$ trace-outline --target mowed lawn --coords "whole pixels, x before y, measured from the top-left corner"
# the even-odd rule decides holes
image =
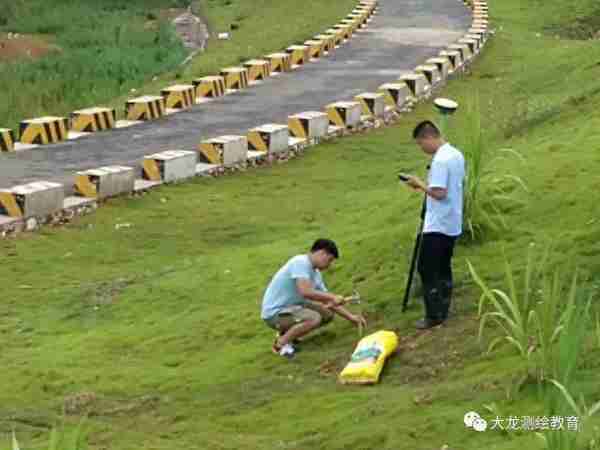
[[[494,287],[502,287],[504,255],[521,271],[531,242],[540,250],[553,244],[551,266],[579,267],[583,285],[597,291],[600,268],[600,152],[600,47],[597,41],[571,39],[573,23],[596,13],[592,1],[490,0],[490,9],[497,32],[468,78],[452,81],[444,93],[465,105],[477,93],[490,149],[514,148],[526,158],[493,162],[495,171],[521,176],[530,193],[519,193],[523,205],[504,211],[510,227],[477,243],[459,245],[456,257],[456,313],[446,326],[431,333],[415,333],[412,323],[421,316],[420,300],[403,316],[401,302],[421,199],[397,183],[396,170],[424,173],[426,160],[409,139],[414,123],[432,115],[432,104],[423,104],[394,127],[321,145],[296,161],[215,180],[202,180],[157,190],[139,199],[119,199],[66,227],[1,242],[3,293],[0,327],[4,344],[0,359],[0,428],[7,432],[15,427],[23,449],[44,448],[52,424],[60,423],[65,399],[82,392],[93,392],[96,398],[65,418],[70,428],[87,412],[86,429],[89,448],[98,449],[374,449],[502,449],[543,448],[533,432],[475,432],[464,428],[463,413],[473,410],[492,420],[484,406],[494,403],[504,416],[544,415],[544,405],[533,386],[507,398],[507,392],[518,376],[519,361],[509,347],[486,355],[487,339],[479,345],[476,306],[479,294],[465,267],[468,259]],[[336,381],[358,338],[356,330],[340,319],[305,344],[293,362],[277,358],[269,350],[274,335],[259,320],[260,299],[267,282],[281,264],[322,235],[337,240],[342,258],[325,277],[331,289],[347,294],[356,286],[366,300],[363,309],[370,321],[369,331],[392,329],[400,335],[400,351],[388,363],[378,386],[345,388]],[[600,398],[597,380],[600,357],[597,347],[589,346],[578,383],[589,405]],[[460,111],[451,124],[454,131],[465,125]],[[593,431],[589,425],[580,442],[587,445]]]

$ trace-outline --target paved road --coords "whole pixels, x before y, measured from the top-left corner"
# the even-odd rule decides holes
[[[159,120],[123,129],[100,133],[74,141],[7,154],[0,154],[0,188],[37,180],[57,181],[71,185],[75,171],[115,164],[138,166],[142,156],[159,151],[174,149],[194,149],[200,140],[225,134],[244,134],[247,129],[266,123],[285,123],[289,114],[310,110],[320,110],[327,103],[340,100],[347,100],[362,92],[375,90],[382,83],[395,80],[401,72],[409,70],[457,39],[468,29],[471,20],[469,10],[458,0],[380,0],[379,12],[366,30],[358,34],[328,57],[309,64],[297,71],[268,79],[265,83]]]

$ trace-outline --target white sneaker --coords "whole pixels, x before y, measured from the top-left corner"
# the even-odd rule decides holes
[[[280,355],[287,358],[292,358],[295,354],[295,348],[289,343],[282,346],[279,351],[279,355]]]

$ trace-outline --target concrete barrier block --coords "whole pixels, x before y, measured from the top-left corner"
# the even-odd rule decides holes
[[[332,125],[345,128],[355,128],[360,123],[362,108],[361,103],[354,101],[340,101],[327,105],[326,109],[329,121]]]
[[[309,139],[322,137],[326,135],[328,131],[329,121],[328,115],[321,112],[310,111],[289,116],[288,121],[288,125],[290,133],[293,137],[304,139]]]
[[[196,99],[196,88],[192,85],[174,85],[166,88],[161,91],[161,95],[164,99],[166,108],[169,109],[181,110],[190,108],[195,105]]]
[[[325,51],[325,44],[323,40],[312,39],[314,40],[309,40],[303,43],[309,48],[309,58],[317,59],[324,55]]]
[[[70,129],[77,132],[83,132],[87,133],[113,129],[115,126],[117,121],[116,116],[116,110],[113,108],[99,107],[93,107],[72,112],[70,116]]]
[[[226,89],[235,90],[240,90],[248,87],[249,80],[248,79],[248,69],[244,67],[229,67],[221,70],[220,75],[225,78],[225,83]]]
[[[304,64],[308,62],[310,58],[309,47],[305,45],[292,45],[285,50],[290,56],[292,68],[295,68]]]
[[[330,28],[325,31],[325,34],[332,35],[334,36],[334,46],[336,47],[340,45],[343,42],[344,38],[344,31],[339,29],[334,28]]]
[[[339,30],[343,38],[343,39],[347,40],[351,38],[352,34],[353,31],[351,26],[345,23],[340,23],[333,26],[334,29]]]
[[[450,74],[457,70],[462,66],[463,62],[462,57],[462,52],[455,50],[444,50],[439,53],[440,57],[444,58],[448,58],[450,62]]]
[[[68,136],[68,119],[63,117],[56,117],[48,116],[39,118],[25,120],[20,123],[20,142],[24,144],[50,144],[64,141]]]
[[[467,45],[471,54],[473,56],[477,54],[479,50],[479,41],[476,39],[468,38],[464,37],[466,38],[459,39],[458,43],[461,44]]]
[[[432,87],[442,81],[441,75],[436,65],[420,65],[415,68],[415,72],[420,73],[426,76],[428,82]]]
[[[288,150],[289,132],[288,126],[279,124],[266,124],[249,130],[247,137],[248,146],[248,150],[271,153],[279,153]]]
[[[230,165],[245,161],[247,160],[248,142],[246,136],[239,136],[228,135],[206,140],[201,142],[198,148],[200,155],[201,161],[212,164],[222,165]]]
[[[59,211],[63,208],[64,196],[64,186],[58,183],[40,181],[23,185],[15,186],[9,189],[0,190],[0,212],[12,217],[24,218],[37,216],[44,217]]]
[[[254,59],[246,62],[242,65],[248,70],[248,76],[249,82],[263,81],[268,78],[271,74],[271,65],[268,60],[258,59]]]
[[[358,30],[359,26],[359,22],[353,19],[344,19],[340,21],[341,24],[345,24],[349,26],[352,34],[353,34]]]
[[[405,82],[409,89],[411,93],[411,98],[417,99],[426,93],[429,88],[429,84],[427,80],[426,76],[421,73],[408,73],[400,76],[399,80]]]
[[[157,96],[144,96],[136,98],[127,101],[125,106],[126,118],[131,121],[147,121],[157,119],[165,115],[166,110],[164,98]]]
[[[7,152],[14,151],[15,147],[15,135],[13,129],[8,129],[0,128],[0,152]]]
[[[380,93],[363,93],[355,96],[355,100],[361,104],[362,110],[363,115],[370,117],[383,117],[385,110],[385,96]]]
[[[144,179],[154,181],[159,181],[167,183],[181,180],[195,176],[197,160],[197,153],[192,151],[175,150],[171,151],[165,151],[151,155],[145,156],[142,166]]]
[[[336,39],[334,34],[317,34],[319,35],[315,35],[314,40],[322,41],[323,43],[323,52],[329,53],[330,52],[335,48],[335,41]]]
[[[428,65],[432,65],[436,66],[439,72],[442,79],[446,79],[450,73],[451,67],[451,63],[447,57],[435,57],[427,60],[426,63]]]
[[[470,28],[468,32],[468,36],[478,37],[478,38],[480,42],[480,47],[483,47],[489,37],[489,34],[487,30],[482,28]]]
[[[453,44],[448,46],[448,50],[452,50],[460,52],[461,56],[461,59],[463,63],[467,62],[471,59],[473,55],[468,45],[464,44],[456,43],[458,44]]]
[[[394,109],[398,109],[402,107],[410,97],[412,95],[408,86],[405,82],[399,82],[397,83],[387,83],[382,85],[378,88],[378,92],[384,95],[385,102],[387,106]]]
[[[286,53],[271,53],[273,54],[266,55],[265,59],[270,62],[270,69],[271,73],[280,73],[292,71],[292,67],[290,54]]]
[[[134,192],[135,180],[135,173],[133,168],[122,166],[107,166],[96,169],[92,169],[85,171],[77,172],[74,185],[76,193],[84,197],[101,199]]]
[[[225,78],[222,76],[208,76],[193,80],[192,84],[196,87],[196,98],[211,98],[220,97],[224,95],[226,90],[225,83]]]
[[[348,20],[352,20],[356,22],[357,24],[357,28],[359,29],[366,25],[367,21],[368,15],[366,14],[362,11],[354,11],[348,15],[347,18]]]

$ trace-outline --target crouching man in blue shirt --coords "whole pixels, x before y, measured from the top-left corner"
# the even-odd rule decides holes
[[[342,306],[345,297],[328,292],[320,272],[326,270],[339,256],[338,248],[333,241],[326,239],[319,239],[313,245],[309,253],[295,256],[288,261],[275,275],[267,288],[263,299],[261,317],[268,326],[278,331],[278,336],[272,347],[273,352],[287,358],[294,356],[296,350],[293,345],[295,340],[330,322],[336,313],[356,325],[366,326],[366,320],[360,315],[355,315]]]
[[[441,324],[447,319],[450,307],[453,281],[451,263],[455,242],[462,232],[463,210],[463,186],[465,175],[465,161],[461,152],[443,140],[438,128],[430,120],[419,124],[413,132],[413,136],[421,150],[432,158],[427,183],[416,177],[409,177],[407,184],[418,191],[425,192],[426,198],[424,222],[418,264],[418,269],[424,289],[425,318],[417,323],[417,329],[427,329]]]

